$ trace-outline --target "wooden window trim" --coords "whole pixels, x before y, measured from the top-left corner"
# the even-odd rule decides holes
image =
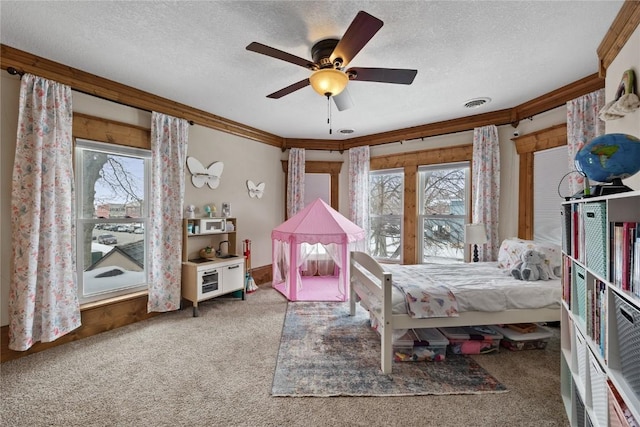
[[[146,128],[101,118],[79,113],[74,113],[72,133],[73,137],[95,141],[151,150],[150,130]]]
[[[403,240],[403,264],[413,264],[418,262],[416,249],[417,239],[416,230],[417,204],[416,183],[418,166],[425,165],[451,163],[459,161],[472,161],[472,144],[457,146],[372,157],[370,161],[370,170],[379,170],[401,168],[405,169]],[[516,150],[520,157],[519,170],[518,237],[529,240],[533,238],[533,185],[534,152],[562,146],[567,144],[567,133],[566,124],[560,124],[512,139],[516,146]],[[414,182],[413,189],[407,184]],[[471,213],[470,206],[468,210]]]
[[[403,231],[402,264],[414,264],[419,263],[417,249],[417,218],[418,214],[417,201],[417,184],[419,166],[453,163],[466,161],[471,162],[473,153],[473,144],[462,145],[380,156],[372,157],[370,161],[370,171],[402,168],[404,172],[404,185],[403,202],[404,206]],[[467,205],[468,213],[471,205]]]
[[[8,326],[0,327],[0,361],[3,362],[15,359],[60,345],[143,320],[161,314],[159,313],[147,313],[148,291],[139,291],[98,301],[83,304],[80,306],[82,326],[52,342],[37,342],[29,350],[21,352],[8,349]],[[96,117],[74,112],[72,133],[74,140],[78,138],[145,149],[150,149],[150,130],[137,126]]]
[[[512,139],[516,145],[516,150],[520,157],[519,161],[518,218],[518,237],[527,240],[532,240],[534,235],[534,156],[535,152],[562,146],[567,144],[567,129],[566,124],[561,124]]]

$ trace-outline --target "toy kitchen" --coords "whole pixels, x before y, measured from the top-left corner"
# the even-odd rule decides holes
[[[199,316],[198,303],[213,298],[228,294],[239,297],[244,301],[245,295],[244,283],[245,273],[245,261],[243,255],[236,255],[236,218],[189,218],[183,220],[182,290],[182,298],[192,302],[194,318]]]

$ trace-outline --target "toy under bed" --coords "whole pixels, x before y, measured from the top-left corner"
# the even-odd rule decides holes
[[[560,280],[536,281],[515,280],[505,269],[498,268],[496,263],[461,263],[455,264],[381,265],[367,254],[360,252],[351,252],[351,312],[355,315],[355,305],[357,301],[369,312],[381,335],[381,366],[384,373],[391,373],[393,333],[396,329],[400,335],[404,329],[425,328],[556,321],[560,320],[560,305],[562,290]],[[416,285],[422,283],[433,283],[438,293],[445,288],[455,296],[457,313],[439,313],[434,317],[415,318],[407,307],[407,299],[400,287]],[[447,298],[436,294],[432,299]],[[445,307],[449,302],[443,301]]]

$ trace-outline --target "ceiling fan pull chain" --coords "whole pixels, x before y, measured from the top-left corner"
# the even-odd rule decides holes
[[[330,94],[327,94],[328,110],[328,117],[327,122],[329,126],[329,132],[330,136],[332,134],[331,121],[332,117],[331,116],[331,109]]]

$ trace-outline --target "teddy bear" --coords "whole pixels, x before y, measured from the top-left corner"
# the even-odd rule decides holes
[[[549,275],[545,263],[545,255],[532,249],[528,249],[521,254],[520,261],[517,262],[512,269],[511,273],[516,279],[528,281],[541,280],[549,280]]]

